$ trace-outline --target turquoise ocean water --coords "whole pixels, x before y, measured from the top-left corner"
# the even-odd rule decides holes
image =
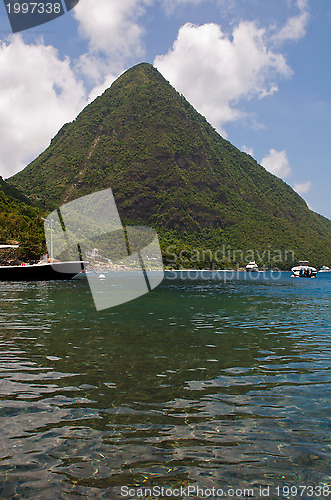
[[[243,273],[231,280],[216,279],[206,273],[201,280],[195,275],[169,273],[167,278],[156,290],[134,301],[102,312],[95,311],[86,278],[66,282],[14,283],[0,282],[0,344],[0,499],[159,498],[157,488],[165,487],[167,498],[197,497],[192,488],[201,487],[199,498],[209,498],[213,488],[225,490],[222,498],[244,498],[244,490],[253,491],[256,499],[267,491],[270,498],[326,498],[331,487],[331,399],[330,274],[318,274],[316,279],[292,279],[289,273],[281,273],[276,280],[263,272],[253,278]]]

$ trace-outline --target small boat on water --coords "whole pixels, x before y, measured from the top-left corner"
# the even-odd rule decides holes
[[[63,262],[52,259],[46,259],[34,264],[6,265],[0,265],[0,281],[39,281],[62,280],[70,279],[84,270],[84,269],[88,262],[82,261],[67,261]],[[14,250],[19,248],[19,245],[0,245],[0,250]]]
[[[255,272],[259,271],[258,266],[255,261],[250,261],[246,266],[246,271]]]
[[[331,268],[328,267],[328,266],[324,266],[317,272],[323,272],[321,273],[327,272],[331,272]]]
[[[299,261],[299,264],[291,269],[293,274],[292,277],[312,278],[316,277],[317,271],[314,267],[310,266],[310,262],[308,261]]]

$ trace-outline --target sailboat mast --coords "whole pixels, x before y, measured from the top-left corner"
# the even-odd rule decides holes
[[[51,223],[50,227],[51,231],[50,240],[50,260],[52,263],[53,255],[53,238],[52,231],[53,233],[52,225],[53,219],[51,219]]]

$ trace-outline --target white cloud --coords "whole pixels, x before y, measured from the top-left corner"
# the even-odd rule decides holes
[[[257,27],[253,22],[241,22],[233,31],[231,35],[225,34],[217,24],[207,24],[200,26],[187,24],[180,28],[177,38],[168,54],[156,57],[154,64],[178,91],[184,94],[193,105],[220,131],[225,123],[241,118],[246,115],[238,106],[238,102],[242,99],[249,99],[255,97],[262,97],[276,91],[275,79],[291,76],[291,72],[283,55],[270,50],[267,45],[266,30]]]
[[[313,184],[309,181],[301,183],[295,183],[294,186],[294,190],[300,195],[302,195],[306,193],[311,189],[312,185]]]
[[[10,43],[0,43],[0,133],[1,140],[0,159],[0,175],[7,177],[22,169],[26,164],[37,156],[49,143],[50,139],[64,123],[73,119],[82,108],[85,102],[85,93],[82,83],[77,80],[70,67],[70,63],[68,59],[61,60],[53,46],[45,46],[42,42],[32,45],[25,44],[19,35],[11,36]]]
[[[270,149],[269,154],[262,159],[261,164],[264,168],[273,174],[283,179],[287,177],[291,174],[291,169],[288,158],[285,150],[279,151],[274,150],[276,149]]]
[[[304,37],[306,32],[306,28],[309,20],[308,1],[306,0],[296,0],[296,6],[299,10],[299,14],[295,16],[289,18],[284,26],[273,36],[273,40],[279,43],[286,41],[296,41]]]
[[[108,53],[117,53],[123,57],[127,56],[131,53],[141,49],[141,38],[143,31],[141,27],[136,21],[139,16],[143,12],[142,8],[143,4],[142,0],[81,0],[75,8],[73,12],[75,17],[79,23],[79,31],[81,35],[89,40],[90,48],[91,51],[102,51]]]
[[[80,0],[73,12],[75,17],[79,24],[78,31],[81,37],[87,39],[89,44],[89,51],[79,58],[77,66],[83,74],[99,82],[106,76],[111,65],[112,73],[120,73],[125,68],[125,61],[134,56],[142,56],[144,52],[143,36],[145,32],[138,20],[144,14],[146,6],[154,0]]]

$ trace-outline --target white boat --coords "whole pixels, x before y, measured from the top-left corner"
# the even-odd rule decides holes
[[[293,274],[292,277],[315,278],[317,273],[317,269],[311,266],[310,265],[309,261],[299,261],[299,264],[291,269]]]
[[[255,261],[250,261],[246,266],[246,271],[254,272],[258,271],[258,266]]]
[[[61,280],[67,280],[82,272],[87,264],[85,261],[67,261],[63,262],[52,259],[48,259],[34,264],[8,265],[0,265],[0,281],[38,281]],[[0,245],[0,250],[14,250],[20,247],[18,245]]]
[[[323,273],[326,272],[331,272],[331,268],[328,267],[328,266],[324,266],[318,271]]]

